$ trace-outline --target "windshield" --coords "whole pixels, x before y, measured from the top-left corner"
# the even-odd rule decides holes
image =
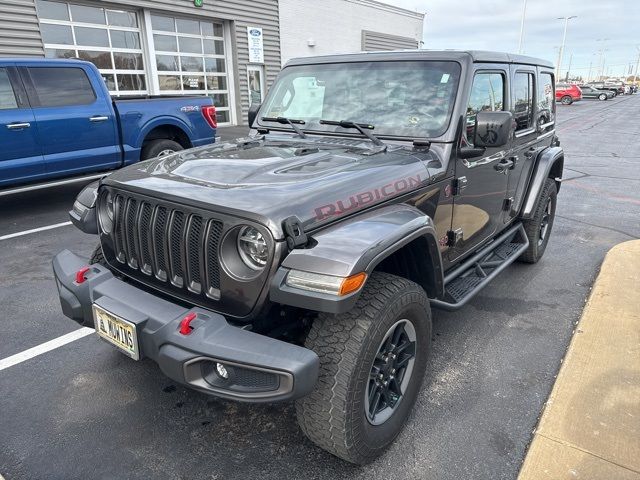
[[[285,68],[270,93],[260,113],[261,117],[283,117],[304,120],[306,124],[301,126],[305,131],[316,131],[350,133],[354,131],[338,126],[319,124],[320,120],[348,121],[376,126],[373,133],[377,136],[436,137],[442,135],[447,129],[453,106],[460,74],[460,65],[454,62],[419,61],[405,62],[373,62],[305,65]],[[275,128],[277,124],[259,119],[259,125]]]

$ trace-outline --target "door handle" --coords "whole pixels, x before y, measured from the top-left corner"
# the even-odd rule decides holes
[[[109,120],[109,117],[107,116],[93,116],[88,119],[92,122],[103,122]]]
[[[509,157],[502,160],[497,164],[494,167],[495,170],[501,173],[505,173],[509,170],[513,168],[515,166],[515,162],[514,157]]]
[[[15,123],[7,124],[6,127],[11,130],[28,128],[32,125],[28,122],[23,122],[25,123]]]

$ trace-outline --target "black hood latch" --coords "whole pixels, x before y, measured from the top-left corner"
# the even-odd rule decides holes
[[[306,245],[308,241],[308,238],[302,227],[301,223],[298,217],[292,216],[285,219],[282,223],[287,244],[290,250]]]

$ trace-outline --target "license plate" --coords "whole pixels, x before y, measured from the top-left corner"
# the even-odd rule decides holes
[[[135,360],[139,360],[139,351],[135,324],[131,323],[116,315],[109,312],[94,304],[93,307],[94,323],[97,334],[103,339],[119,348],[123,352]]]

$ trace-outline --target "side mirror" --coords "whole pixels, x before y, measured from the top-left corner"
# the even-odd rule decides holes
[[[251,128],[256,118],[258,113],[261,106],[261,104],[257,103],[255,103],[250,106],[248,113],[248,123],[250,128]]]
[[[478,112],[476,116],[474,143],[475,147],[497,148],[505,145],[509,142],[513,125],[513,116],[511,112],[501,111],[489,111],[485,112]]]

